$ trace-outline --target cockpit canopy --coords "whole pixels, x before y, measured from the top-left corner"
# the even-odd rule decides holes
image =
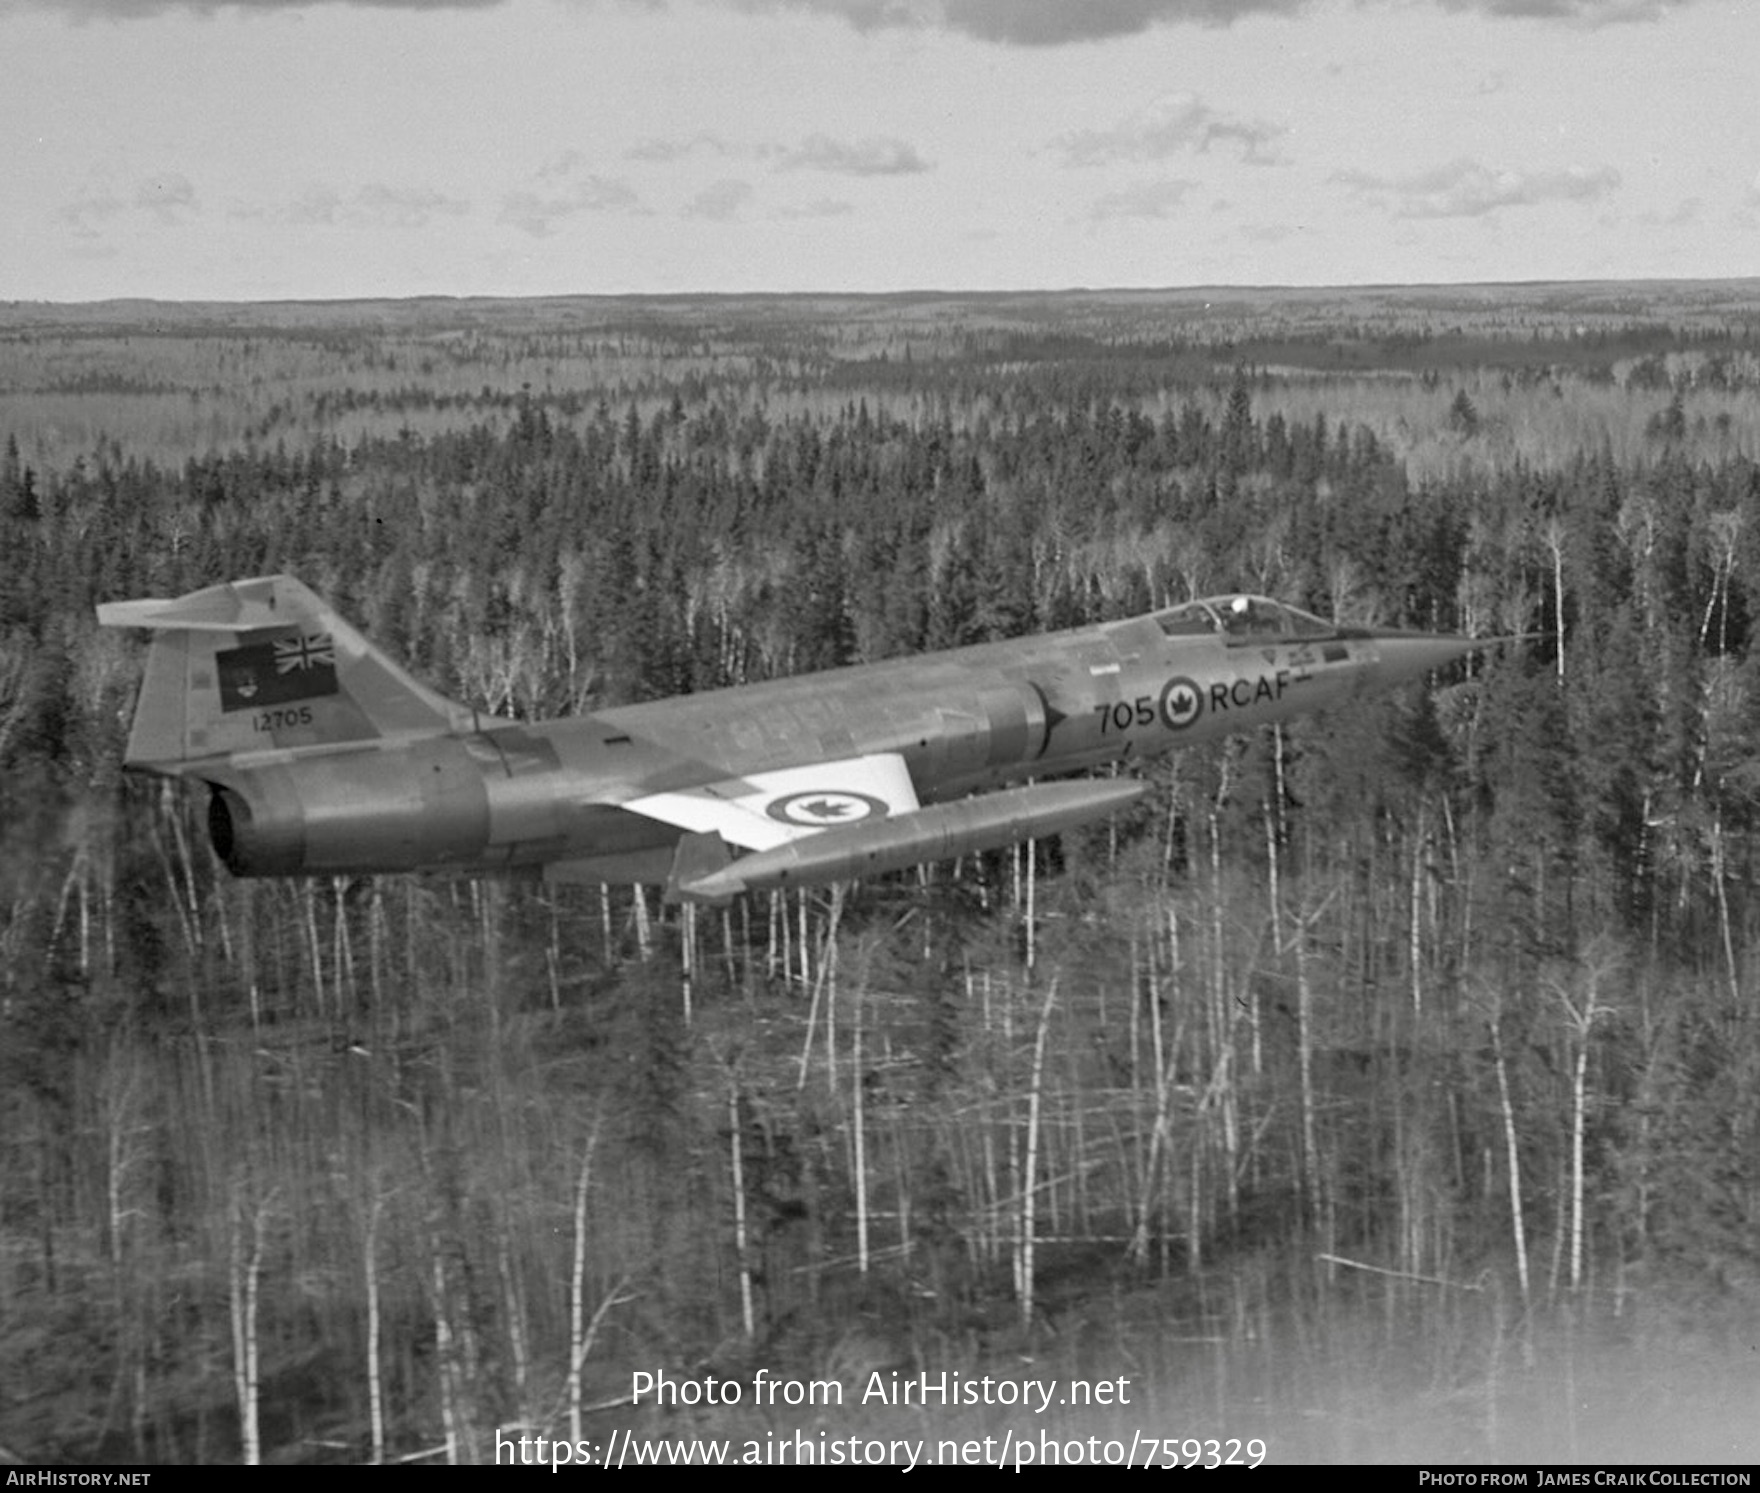
[[[1158,614],[1154,617],[1164,634],[1173,637],[1221,635],[1232,641],[1329,637],[1338,635],[1338,627],[1304,611],[1266,597],[1237,593],[1192,601]]]

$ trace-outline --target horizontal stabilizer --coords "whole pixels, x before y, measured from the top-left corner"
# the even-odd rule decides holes
[[[97,607],[97,619],[102,626],[162,630],[214,631],[232,633],[293,626],[317,610],[316,605],[286,605],[292,599],[279,594],[272,577],[253,582],[224,583],[172,599],[150,598],[104,603]]]

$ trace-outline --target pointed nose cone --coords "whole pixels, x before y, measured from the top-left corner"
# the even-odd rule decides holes
[[[1473,639],[1457,635],[1389,631],[1378,631],[1374,635],[1377,658],[1372,677],[1378,685],[1391,685],[1423,677],[1431,671],[1495,643],[1498,639]]]

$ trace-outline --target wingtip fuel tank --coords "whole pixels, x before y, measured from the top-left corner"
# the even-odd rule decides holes
[[[1148,786],[1135,778],[1047,783],[1002,790],[796,840],[739,859],[712,873],[678,885],[679,896],[718,903],[745,892],[849,880],[1014,844],[1027,838],[1046,836],[1099,819],[1141,798]]]

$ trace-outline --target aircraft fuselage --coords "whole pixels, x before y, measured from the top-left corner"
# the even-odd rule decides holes
[[[1467,638],[1340,627],[1265,598],[1237,595],[1192,602],[1141,618],[599,711],[577,719],[525,723],[484,716],[425,687],[353,629],[333,608],[290,576],[223,583],[176,599],[105,603],[102,623],[154,632],[125,762],[132,769],[209,783],[211,841],[227,866],[241,876],[429,871],[502,872],[536,867],[553,880],[662,881],[678,896],[718,900],[745,890],[856,876],[1014,842],[1104,816],[1144,790],[1134,779],[1033,783],[1198,742],[1336,704],[1359,686],[1407,679],[1480,646]]]
[[[1370,636],[1281,640],[1169,637],[1152,617],[601,710],[583,718],[526,724],[485,717],[472,733],[340,747],[317,754],[302,746],[241,754],[206,775],[224,791],[215,798],[216,845],[231,868],[242,875],[335,874],[436,869],[490,871],[560,865],[569,879],[665,881],[678,829],[619,807],[634,797],[801,764],[898,753],[924,804],[943,802],[1028,777],[1051,777],[1194,743],[1334,704],[1367,678],[1379,656]]]

